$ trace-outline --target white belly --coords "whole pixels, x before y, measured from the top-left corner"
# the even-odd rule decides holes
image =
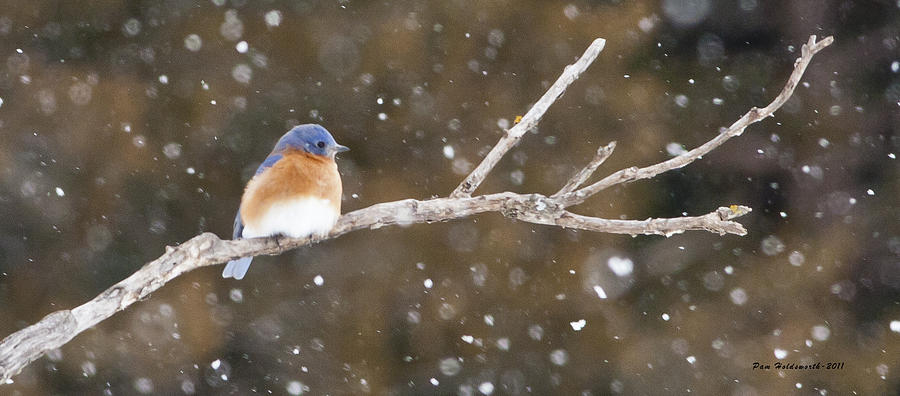
[[[263,237],[280,234],[296,238],[301,238],[313,235],[325,235],[332,229],[340,214],[328,200],[313,198],[301,198],[272,204],[268,210],[253,224],[245,222],[242,237],[246,238]]]

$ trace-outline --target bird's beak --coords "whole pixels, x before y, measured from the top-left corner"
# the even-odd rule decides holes
[[[347,147],[339,144],[336,144],[333,149],[333,152],[337,153],[341,152],[345,152],[351,150]]]

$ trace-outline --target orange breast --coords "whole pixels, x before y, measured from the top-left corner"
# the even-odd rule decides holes
[[[328,200],[339,214],[340,212],[342,186],[336,163],[330,158],[311,154],[298,150],[292,150],[282,153],[283,157],[271,167],[250,180],[243,195],[240,208],[242,220],[245,224],[254,224],[256,219],[260,219],[273,204],[293,199],[310,197]]]

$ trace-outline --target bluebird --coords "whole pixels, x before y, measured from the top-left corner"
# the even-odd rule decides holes
[[[336,153],[350,150],[345,146],[338,144],[324,127],[314,124],[305,124],[294,127],[280,138],[272,151],[258,168],[254,176],[247,184],[234,222],[233,239],[264,237],[278,235],[300,238],[315,235],[321,236],[327,234],[333,227],[340,215],[342,184],[334,159]],[[228,262],[222,274],[224,278],[243,279],[250,265],[253,257],[246,257]]]

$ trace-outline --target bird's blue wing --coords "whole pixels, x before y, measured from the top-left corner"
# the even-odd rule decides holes
[[[261,163],[256,171],[254,176],[261,174],[262,172],[271,167],[276,163],[282,158],[282,154],[271,154]],[[238,209],[237,213],[234,220],[233,231],[233,239],[238,239],[242,238],[242,234],[244,227],[242,222],[240,209]]]
[[[271,167],[281,159],[283,155],[272,153],[261,163],[256,172],[255,175],[258,175],[267,169]]]
[[[222,274],[223,278],[232,278],[239,280],[243,278],[247,272],[252,261],[252,257],[245,257],[228,262]],[[275,164],[282,158],[282,154],[270,154],[257,169],[255,175],[258,175]],[[241,239],[243,234],[244,226],[241,217],[241,213],[239,208],[234,221],[233,239]]]
[[[244,257],[239,259],[230,261],[227,263],[222,275],[223,278],[232,278],[239,280],[243,278],[248,270],[252,261],[252,257]],[[241,219],[241,213],[239,209],[235,218],[234,223],[233,239],[241,239],[244,226]]]
[[[233,239],[238,239],[242,238],[242,234],[244,227],[242,222],[240,209],[239,208],[234,220],[233,231]]]

